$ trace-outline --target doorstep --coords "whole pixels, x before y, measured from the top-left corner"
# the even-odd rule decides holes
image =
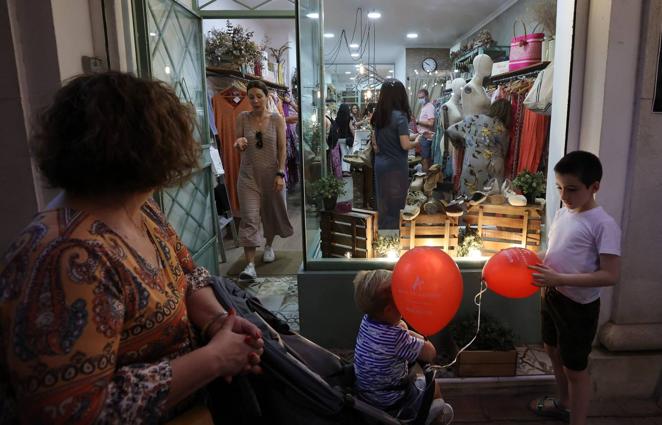
[[[436,379],[444,396],[456,396],[489,394],[502,395],[539,394],[555,393],[555,380],[554,375],[531,375],[527,376],[499,377],[445,378]]]

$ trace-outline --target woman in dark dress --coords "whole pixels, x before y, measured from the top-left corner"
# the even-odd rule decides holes
[[[379,214],[379,229],[399,229],[399,211],[404,208],[409,184],[408,175],[408,150],[413,148],[418,144],[418,140],[410,141],[408,123],[412,117],[405,88],[399,80],[393,79],[386,79],[382,85],[379,98],[371,123],[374,130],[373,137],[373,148],[375,152],[375,163],[374,167],[376,184],[377,206]]]

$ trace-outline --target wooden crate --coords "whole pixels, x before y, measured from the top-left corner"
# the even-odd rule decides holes
[[[491,351],[477,350],[475,351],[465,351],[459,354],[457,365],[457,375],[461,377],[485,377],[508,376],[515,376],[516,372],[517,358],[517,350],[499,351]]]
[[[344,213],[332,211],[325,211],[321,212],[321,224],[320,222],[322,256],[325,258],[344,257],[347,252],[351,253],[352,258],[373,258],[373,249],[372,245],[374,240],[377,236],[377,212],[368,210],[358,209],[352,209],[352,211]]]
[[[456,256],[458,245],[458,219],[454,217],[449,217],[445,214],[420,214],[413,220],[404,220],[401,211],[400,216],[400,246],[401,256],[405,252],[415,247],[423,246],[428,247],[439,247],[448,254],[452,256]]]
[[[482,255],[489,256],[505,248],[516,247],[524,247],[535,251],[539,250],[541,242],[541,228],[543,212],[543,207],[539,205],[534,205],[519,207],[508,205],[496,205],[483,203],[472,207],[462,218],[463,224],[468,224],[477,229],[483,241]]]

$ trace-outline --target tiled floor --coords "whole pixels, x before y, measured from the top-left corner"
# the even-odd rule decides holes
[[[259,277],[255,282],[245,286],[248,292],[260,299],[263,305],[268,309],[287,322],[292,330],[299,331],[298,297],[296,276]],[[552,373],[551,364],[541,345],[523,345],[516,348],[518,352],[517,376],[547,375]],[[333,350],[343,357],[351,359],[353,353],[349,350]],[[441,375],[450,377],[455,375],[449,371]]]

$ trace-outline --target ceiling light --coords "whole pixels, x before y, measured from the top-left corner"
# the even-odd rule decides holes
[[[358,49],[359,48],[359,44],[355,43],[351,43],[350,45],[349,43],[349,47],[354,49]]]
[[[152,37],[156,37],[157,34],[155,32],[151,32],[148,34]]]
[[[367,14],[367,17],[371,19],[377,19],[381,18],[381,13],[376,11],[372,11]]]
[[[363,64],[360,64],[359,68],[359,72],[360,74],[364,74],[365,72],[365,66],[364,68]]]
[[[372,98],[372,92],[369,88],[365,93],[365,98],[368,99]]]
[[[351,57],[356,58],[357,58],[361,55],[357,52],[353,52],[352,54],[351,52]]]
[[[351,72],[349,71],[345,71],[345,74],[351,74]]]
[[[324,33],[324,37],[327,38],[332,38],[336,36],[332,33]]]
[[[392,70],[387,71],[392,74],[395,72]]]
[[[350,77],[350,80],[355,80],[355,77]]]
[[[165,66],[164,70],[166,74],[170,74],[171,72],[171,68],[169,66]]]
[[[355,68],[359,69],[361,66],[361,64],[357,64],[356,63]]]
[[[418,74],[418,70],[415,69],[414,71],[417,76]]]
[[[311,19],[318,19],[319,17],[319,13],[314,12],[312,13],[308,13],[306,16]]]
[[[407,32],[406,37],[410,39],[414,39],[418,38],[418,34],[416,33],[408,33]]]

